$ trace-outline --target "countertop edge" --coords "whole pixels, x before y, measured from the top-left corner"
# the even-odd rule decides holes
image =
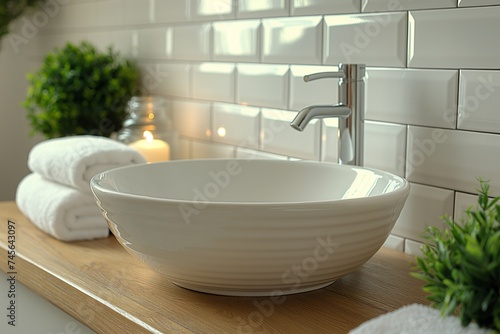
[[[136,333],[142,333],[161,332],[152,328],[145,324],[141,325],[138,319],[129,315],[125,311],[110,307],[105,303],[101,302],[98,298],[42,267],[25,258],[22,254],[16,254],[16,272],[22,274],[16,275],[16,280],[20,282],[37,294],[97,333],[112,333],[112,330],[123,330],[124,332],[132,330]],[[1,261],[0,270],[7,274],[8,270],[6,261]],[[8,250],[7,244],[0,241],[0,248],[6,251]],[[110,312],[119,317],[121,321],[113,321],[116,317],[112,316]],[[96,312],[96,310],[101,310],[104,308],[108,310],[105,312]],[[75,305],[80,305],[76,308],[75,309]]]

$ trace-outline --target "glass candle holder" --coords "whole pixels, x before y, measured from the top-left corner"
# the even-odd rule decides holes
[[[123,124],[123,128],[118,132],[117,137],[118,140],[136,149],[145,157],[148,162],[168,161],[172,158],[175,146],[176,136],[169,113],[168,107],[166,99],[156,96],[134,96],[128,103],[127,110],[128,114]]]

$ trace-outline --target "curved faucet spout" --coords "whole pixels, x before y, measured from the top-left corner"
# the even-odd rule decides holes
[[[291,125],[295,130],[303,131],[307,125],[312,119],[317,118],[333,118],[331,117],[346,118],[351,115],[351,109],[344,105],[340,104],[338,105],[315,105],[306,107],[299,111],[294,119],[291,123]]]
[[[306,107],[299,111],[290,125],[296,130],[303,131],[309,122],[315,118],[328,118],[333,117],[339,119],[338,126],[338,163],[363,166],[364,144],[364,90],[365,70],[366,68],[364,64],[339,64],[339,72],[320,72],[307,75],[303,78],[306,82],[319,79],[332,78],[339,79],[338,86],[338,105],[314,105]]]

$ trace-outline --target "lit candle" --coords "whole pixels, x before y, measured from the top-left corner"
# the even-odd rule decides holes
[[[153,139],[153,134],[149,131],[144,131],[143,135],[144,139],[139,140],[128,145],[141,153],[148,162],[166,161],[170,159],[170,149],[169,144],[164,141],[157,139]]]

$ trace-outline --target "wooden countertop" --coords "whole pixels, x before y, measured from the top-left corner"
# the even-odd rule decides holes
[[[412,303],[427,304],[421,282],[409,276],[412,257],[383,247],[372,259],[357,270],[324,289],[306,293],[288,296],[277,305],[265,297],[229,297],[204,294],[177,287],[130,255],[121,247],[114,237],[92,241],[67,243],[56,240],[40,231],[19,212],[14,202],[0,202],[0,246],[3,256],[0,260],[0,270],[9,273],[7,253],[8,220],[15,222],[15,240],[16,252],[15,265],[16,279],[64,311],[99,333],[316,333],[345,333],[370,319]]]

